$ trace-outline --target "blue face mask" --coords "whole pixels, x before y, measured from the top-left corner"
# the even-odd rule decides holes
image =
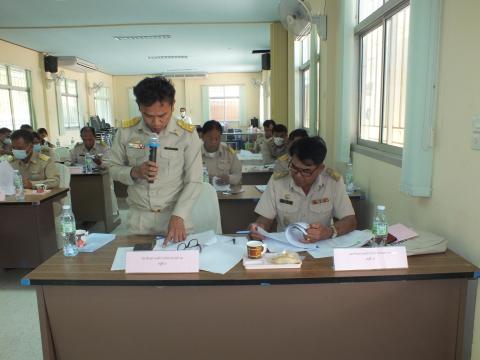
[[[33,147],[33,152],[39,153],[41,150],[41,144],[34,144]]]
[[[19,160],[23,160],[27,157],[27,153],[26,150],[19,150],[13,149],[12,151],[15,158]]]
[[[9,145],[12,143],[10,138],[5,138],[4,142],[3,140],[4,144]]]

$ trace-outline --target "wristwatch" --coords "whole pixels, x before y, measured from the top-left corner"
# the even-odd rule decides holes
[[[336,225],[331,225],[330,227],[332,231],[331,239],[332,238],[336,238],[338,236],[338,232],[335,226]]]

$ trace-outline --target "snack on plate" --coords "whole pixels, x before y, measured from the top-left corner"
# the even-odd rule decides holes
[[[301,263],[301,260],[298,254],[294,252],[289,252],[285,251],[283,252],[277,256],[271,259],[272,264],[297,264]]]

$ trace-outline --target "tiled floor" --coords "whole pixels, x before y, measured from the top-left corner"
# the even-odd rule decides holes
[[[42,360],[42,354],[40,333],[38,315],[36,294],[34,289],[30,287],[25,287],[20,285],[20,279],[30,271],[17,269],[7,270],[0,269],[0,360]],[[119,199],[119,203],[121,223],[113,232],[118,235],[122,235],[127,233],[127,216],[128,208],[124,200]],[[92,226],[89,230],[91,232],[104,232],[103,224],[99,223]]]

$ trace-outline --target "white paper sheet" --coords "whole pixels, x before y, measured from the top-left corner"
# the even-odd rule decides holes
[[[12,167],[9,162],[5,161],[0,161],[0,188],[5,194],[6,195],[14,195],[15,193],[14,180],[14,171]]]
[[[370,230],[365,230],[361,231],[356,230],[344,235],[336,237],[337,238],[317,242],[317,248],[313,250],[308,251],[310,255],[314,258],[320,258],[329,257],[333,256],[333,248],[350,248],[361,247],[368,243],[371,238],[372,238],[372,234]]]
[[[232,268],[241,260],[246,253],[246,246],[247,238],[235,238],[235,245],[231,240],[229,241],[219,242],[212,246],[206,246],[200,254],[200,269],[214,273],[223,274],[227,273]]]
[[[255,187],[261,192],[263,193],[267,189],[267,185],[256,185]]]
[[[79,249],[79,252],[84,252],[88,253],[93,252],[107,244],[115,239],[115,234],[97,233],[92,233],[87,236],[87,241],[85,246]]]
[[[133,251],[134,247],[119,247],[117,249],[115,257],[111,267],[111,271],[114,271],[125,270],[126,262],[126,253],[130,251]]]
[[[237,156],[240,161],[251,160],[262,160],[263,158],[262,154],[260,153],[256,154],[242,149],[238,154],[237,152]]]
[[[217,192],[230,192],[231,189],[229,184],[221,184],[221,179],[216,176],[215,175],[212,179],[212,183],[214,187]]]

